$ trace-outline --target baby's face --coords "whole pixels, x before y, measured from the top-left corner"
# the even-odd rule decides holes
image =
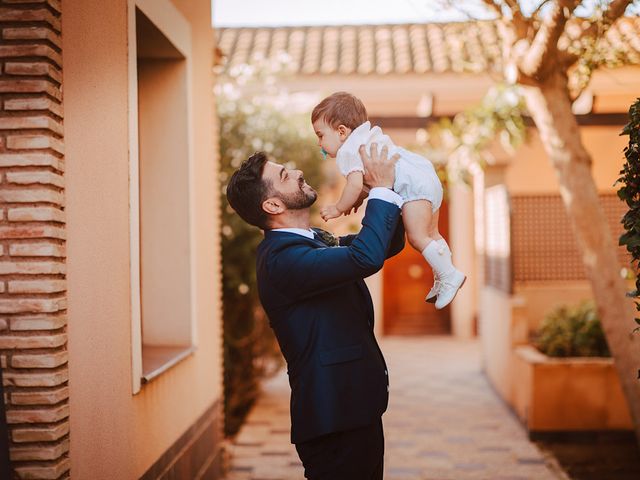
[[[348,133],[343,125],[339,126],[337,130],[333,128],[322,119],[318,119],[313,123],[313,127],[318,139],[318,145],[325,150],[330,157],[335,158],[338,150],[348,136]]]

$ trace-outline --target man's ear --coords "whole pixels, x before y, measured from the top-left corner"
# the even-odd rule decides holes
[[[351,129],[342,124],[338,126],[337,131],[341,140],[344,140],[348,136],[351,131]]]
[[[270,197],[263,201],[262,205],[262,209],[267,213],[271,215],[275,215],[283,213],[286,209],[284,204],[280,198],[274,197]]]

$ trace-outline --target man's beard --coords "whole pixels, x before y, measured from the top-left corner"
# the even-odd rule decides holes
[[[306,192],[303,190],[304,180],[301,180],[299,191],[285,196],[281,195],[278,195],[288,209],[293,210],[298,210],[308,208],[317,200],[317,193],[312,187],[307,187],[311,190]]]

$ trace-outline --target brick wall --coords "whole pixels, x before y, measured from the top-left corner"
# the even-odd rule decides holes
[[[0,0],[0,254],[0,355],[2,362],[7,419],[9,426],[12,464],[17,478],[44,479],[69,478],[68,380],[66,340],[65,221],[64,206],[64,152],[62,112],[61,11],[60,0],[35,1],[15,0]]]

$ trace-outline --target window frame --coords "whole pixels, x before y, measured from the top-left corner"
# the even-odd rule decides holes
[[[194,201],[194,164],[192,70],[191,25],[169,0],[127,0],[128,43],[129,167],[130,305],[131,325],[132,379],[132,394],[140,393],[143,384],[147,383],[191,355],[197,349],[197,336],[195,316],[196,308],[195,296],[196,286],[195,266]],[[189,296],[189,321],[191,344],[179,349],[158,367],[144,375],[143,370],[143,345],[141,299],[142,290],[141,283],[140,202],[140,163],[138,93],[136,10],[140,10],[162,33],[184,57],[186,69],[187,167],[189,270],[190,285]]]

